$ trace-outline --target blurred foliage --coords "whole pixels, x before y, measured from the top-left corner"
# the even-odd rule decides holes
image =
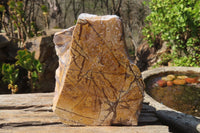
[[[168,0],[163,1],[161,0],[153,0],[148,4],[151,10],[151,14],[146,18],[147,24],[143,30],[143,34],[145,35],[145,39],[148,40],[149,45],[155,48],[157,44],[155,42],[159,39],[168,42],[168,47],[171,48],[171,52],[169,54],[165,54],[162,58],[165,62],[166,58],[175,66],[200,66],[200,10],[200,0],[172,0],[174,1]]]
[[[43,13],[47,13],[48,11],[48,9],[46,5],[41,5],[41,10],[42,8]]]
[[[18,70],[14,64],[12,64],[12,65],[4,63],[2,66],[2,70],[1,72],[3,76],[2,80],[4,81],[2,82],[8,83],[8,89],[10,89],[12,93],[13,94],[17,92],[18,90],[18,84],[17,86],[16,82],[18,78],[19,72],[19,68]]]
[[[4,12],[5,11],[5,7],[2,5],[0,5],[0,12]]]
[[[177,58],[178,57],[174,54],[165,53],[161,55],[161,61],[157,62],[155,66],[153,66],[154,68],[157,67],[164,65],[165,66],[169,65],[176,66],[180,66],[195,67],[199,67],[199,64],[196,64],[195,60],[196,59],[191,56],[185,56]]]
[[[42,71],[42,65],[39,60],[36,60],[35,57],[35,52],[32,53],[26,50],[20,50],[16,53],[18,54],[16,57],[17,60],[16,65],[20,66],[28,71],[28,77],[30,80],[31,88],[34,89],[36,85],[36,83],[39,77],[39,73],[43,72]]]
[[[66,28],[70,27],[76,23],[77,18],[79,14],[83,13],[87,13],[101,15],[117,15],[121,17],[123,21],[126,36],[127,44],[128,48],[132,50],[136,50],[138,45],[142,42],[142,34],[141,30],[144,25],[144,21],[145,17],[150,13],[149,8],[142,3],[144,1],[150,1],[148,0],[55,0],[49,0],[47,1],[43,0],[39,1],[31,0],[6,0],[4,1],[0,1],[0,30],[7,33],[12,39],[18,41],[22,45],[27,39],[31,37],[41,35],[38,33],[49,28],[57,27],[62,28]]]
[[[25,2],[21,0],[8,0],[8,2],[6,4],[2,5],[0,5],[0,13],[2,14],[1,19],[1,24],[3,27],[3,28],[9,37],[16,42],[18,42],[18,43],[21,48],[27,39],[36,35],[37,35],[37,31],[39,30],[35,22],[34,21],[34,16],[32,15],[33,13],[26,11],[29,7],[30,9],[33,5],[27,2]]]
[[[8,83],[8,89],[11,89],[12,93],[16,93],[20,88],[18,88],[17,82],[19,73],[19,69],[17,69],[21,67],[24,68],[28,73],[28,74],[23,76],[27,76],[29,80],[29,87],[30,85],[31,89],[35,89],[39,76],[43,69],[42,68],[42,64],[38,61],[40,60],[36,60],[34,56],[35,56],[35,54],[34,52],[32,53],[26,50],[19,50],[16,57],[17,60],[15,64],[9,64],[3,63],[1,68],[2,80],[4,83]]]

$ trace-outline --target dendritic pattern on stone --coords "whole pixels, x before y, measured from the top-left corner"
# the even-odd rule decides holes
[[[53,110],[61,119],[66,125],[137,125],[137,122],[140,111],[143,98],[143,92],[144,86],[139,69],[129,61],[125,48],[125,44],[122,23],[120,19],[116,15],[103,16],[99,16],[87,14],[81,14],[78,19],[76,26],[55,34],[54,39],[57,54],[59,57],[59,67],[56,72],[56,82],[55,95],[53,103]]]

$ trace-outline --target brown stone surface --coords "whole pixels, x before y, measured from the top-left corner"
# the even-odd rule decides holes
[[[59,41],[59,34],[61,39],[65,33],[57,33],[54,42],[58,44],[56,45],[59,58],[59,67],[56,73],[56,94],[55,94],[53,110],[61,119],[66,125],[137,125],[138,117],[140,113],[141,105],[143,98],[143,90],[144,86],[139,69],[129,61],[124,46],[125,45],[122,24],[121,20],[116,16],[100,16],[85,14],[81,14],[73,31],[72,38],[64,40],[65,43],[57,43],[62,41]],[[70,28],[69,30],[63,32],[70,32]],[[67,33],[66,37],[69,37]]]
[[[183,79],[176,79],[172,82],[176,85],[182,85],[186,84],[186,81]]]
[[[53,113],[51,108],[52,106],[53,93],[34,93],[32,94],[26,94],[4,95],[0,95],[0,133],[67,133],[106,133],[114,133],[112,132],[119,133],[168,133],[168,127],[161,124],[158,118],[157,118],[155,109],[146,103],[143,104],[141,112],[139,119],[139,126],[130,126],[126,127],[112,126],[101,127],[103,126],[95,127],[87,127],[89,126],[83,127],[78,126],[76,127],[68,127],[61,123],[60,119]]]
[[[0,33],[0,48],[2,48],[8,46],[10,44],[10,40],[6,34],[7,33]]]
[[[40,74],[39,81],[39,85],[41,85],[37,87],[33,90],[30,91],[35,92],[50,92],[54,91],[55,85],[55,72],[58,66],[58,58],[56,54],[55,48],[55,44],[53,42],[53,30],[51,33],[49,30],[49,34],[44,36],[35,37],[27,40],[25,44],[26,44],[26,48],[31,52],[35,52],[35,58],[39,60],[43,65],[43,73]],[[56,32],[55,30],[54,33]]]

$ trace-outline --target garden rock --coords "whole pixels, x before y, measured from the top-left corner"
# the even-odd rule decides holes
[[[53,34],[50,35],[42,36],[29,39],[30,40],[26,41],[26,48],[31,52],[35,52],[35,58],[39,60],[43,65],[43,72],[40,76],[39,81],[40,86],[35,90],[33,91],[38,92],[49,92],[54,90],[55,86],[55,72],[58,66],[58,58],[55,51],[55,46],[53,42]]]
[[[172,82],[176,85],[182,85],[186,84],[186,81],[183,79],[176,79]]]
[[[173,81],[167,81],[167,86],[173,86]]]
[[[2,48],[8,46],[10,44],[10,40],[6,35],[6,33],[0,33],[0,48]]]
[[[17,50],[19,50],[19,47],[18,49],[17,44],[10,40],[8,36],[7,37],[6,33],[0,33],[0,62],[3,63],[14,63],[16,59],[15,58],[16,54],[17,56]]]
[[[183,75],[181,76],[177,76],[177,79],[185,79],[189,77],[187,76]]]
[[[9,38],[7,37],[6,33],[0,33],[0,62],[3,63],[7,61],[9,61],[10,57],[9,54],[10,56],[10,52],[9,48],[11,44],[11,42]]]
[[[56,82],[55,95],[53,103],[53,111],[60,117],[61,121],[68,125],[137,125],[138,117],[140,113],[141,105],[143,98],[143,92],[144,86],[140,71],[137,66],[131,63],[128,58],[124,47],[125,43],[122,25],[122,21],[116,15],[108,16],[100,16],[85,14],[81,14],[78,19],[76,26],[55,34],[54,41],[56,44],[56,51],[59,57],[59,67],[56,72]]]

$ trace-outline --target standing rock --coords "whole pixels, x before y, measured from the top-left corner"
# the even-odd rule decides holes
[[[72,36],[74,28],[75,27],[71,27],[67,29],[60,32],[57,32],[54,36],[54,43],[56,44],[55,47],[57,56],[58,54],[59,60],[59,66],[56,71],[56,73],[55,80],[56,78],[55,92],[54,103],[56,103],[59,97],[58,98],[58,94],[60,94],[60,92],[64,85],[66,75],[67,65],[68,67],[67,63],[69,63],[69,57],[68,59],[69,53],[69,47],[71,44]]]
[[[50,92],[54,90],[55,86],[55,72],[58,66],[58,58],[56,54],[54,42],[53,44],[53,34],[51,35],[52,34],[48,35],[37,37],[32,38],[26,41],[26,48],[31,52],[35,52],[35,58],[39,60],[43,65],[43,69],[44,71],[40,76],[39,80],[39,84],[40,86],[35,89],[34,92]]]
[[[55,95],[53,105],[53,110],[61,119],[66,125],[137,125],[138,117],[140,113],[141,105],[143,98],[143,92],[144,86],[139,69],[129,61],[124,47],[125,43],[121,19],[114,15],[110,16],[100,16],[85,14],[81,14],[74,29],[71,28],[59,33],[55,34],[54,41],[56,44],[56,48],[59,59],[59,67],[56,72],[56,82]]]

